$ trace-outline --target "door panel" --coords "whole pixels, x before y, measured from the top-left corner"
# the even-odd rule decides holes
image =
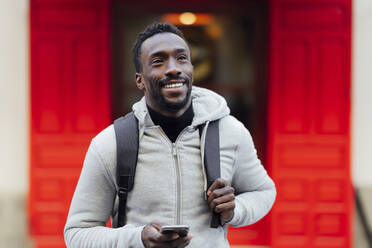
[[[88,1],[77,1],[59,0],[49,1],[35,0],[30,2],[30,10],[31,88],[31,118],[30,141],[30,190],[28,202],[29,220],[29,230],[34,239],[36,247],[64,247],[63,236],[63,228],[65,223],[70,202],[79,176],[85,153],[87,149],[91,138],[111,122],[110,91],[109,8],[109,1],[104,0]]]
[[[351,247],[352,191],[350,175],[350,124],[350,75],[351,31],[351,0],[332,0],[327,1],[311,0],[270,0],[271,28],[270,32],[269,109],[268,161],[278,190],[278,197],[272,211],[271,228],[271,242],[273,247]]]

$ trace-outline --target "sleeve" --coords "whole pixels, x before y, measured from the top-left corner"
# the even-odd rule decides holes
[[[141,235],[143,226],[137,227],[128,224],[120,228],[107,228],[106,224],[110,217],[112,212],[116,195],[115,185],[95,147],[94,140],[93,140],[86,155],[82,171],[76,188],[73,197],[70,207],[69,213],[64,230],[64,236],[67,247],[77,247],[81,248],[88,247],[119,247],[125,248],[127,247],[140,248],[144,247],[142,242]]]
[[[234,168],[234,172],[232,180],[232,186],[234,187],[236,196],[235,199],[235,207],[233,219],[228,224],[237,227],[253,224],[265,216],[272,207],[276,197],[276,191],[274,183],[265,170],[260,161],[257,157],[257,153],[251,136],[248,130],[241,124],[241,138],[236,149]]]

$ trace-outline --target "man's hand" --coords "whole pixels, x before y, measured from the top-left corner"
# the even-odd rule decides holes
[[[184,237],[180,237],[177,233],[164,234],[160,233],[160,229],[162,225],[161,223],[157,222],[152,222],[148,224],[147,224],[144,228],[141,235],[143,243],[146,248],[164,248],[162,247],[171,248],[182,248],[187,246],[190,242],[193,236],[190,234]]]
[[[227,181],[220,178],[215,180],[213,184],[210,187],[207,192],[208,199],[208,203],[210,207],[210,209],[217,213],[220,213],[220,217],[221,221],[226,222],[230,222],[234,215],[235,201],[234,188],[229,185],[231,184]]]

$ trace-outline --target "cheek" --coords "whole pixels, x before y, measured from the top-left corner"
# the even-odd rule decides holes
[[[194,66],[190,65],[185,72],[187,75],[191,80],[192,82],[193,78],[193,67]]]
[[[190,63],[184,63],[179,65],[179,70],[183,72],[184,74],[188,75],[192,74],[193,70],[193,65]]]
[[[145,86],[147,90],[153,90],[157,89],[157,85],[158,77],[157,77],[154,75],[149,75],[146,79],[146,81]]]
[[[155,69],[151,71],[152,72],[148,74],[147,82],[148,81],[150,83],[152,83],[162,78],[162,75],[160,70],[159,69]]]

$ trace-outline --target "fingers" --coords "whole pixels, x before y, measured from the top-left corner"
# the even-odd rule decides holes
[[[181,237],[177,239],[166,243],[167,246],[165,247],[178,247],[176,248],[186,247],[190,242],[193,236],[190,234],[184,237]]]
[[[172,234],[160,234],[160,235],[157,240],[151,240],[151,245],[153,245],[149,247],[160,247],[173,248],[186,247],[190,242],[192,238],[192,234],[191,236],[190,234],[184,237],[179,237],[179,235],[175,233]]]
[[[172,241],[176,240],[180,238],[179,234],[175,233],[161,234],[159,231],[156,236],[155,234],[154,238],[153,236],[153,241],[160,242],[158,243],[163,243]]]
[[[158,232],[159,232],[161,228],[164,224],[164,223],[156,221],[154,221],[148,224],[153,228]]]
[[[219,205],[215,207],[214,211],[217,213],[220,213],[229,211],[233,211],[235,207],[235,203],[232,201],[228,202],[227,202]]]
[[[231,220],[234,216],[235,202],[235,191],[228,181],[222,179],[218,179],[214,181],[214,182],[208,190],[207,194],[208,196],[208,202],[210,209],[216,213],[219,213],[222,221],[227,222]]]
[[[208,204],[210,205],[213,200],[214,202],[214,200],[222,197],[228,195],[232,195],[230,196],[234,197],[234,192],[235,192],[234,188],[228,185],[222,188],[218,188],[212,191],[211,192],[208,196]],[[221,199],[222,201],[216,203],[221,203],[226,202]],[[231,199],[229,200],[235,200],[233,199],[235,198]],[[212,188],[213,184],[211,187]]]
[[[145,226],[142,232],[142,237],[141,235],[144,245],[148,248],[157,247],[161,248],[162,247],[170,248],[177,247],[186,247],[190,242],[193,236],[189,234],[186,236],[182,237],[178,234],[174,232],[165,234],[160,233],[161,226],[164,224],[156,222],[151,222]]]
[[[228,192],[225,194],[215,194],[214,196],[212,192],[211,196],[208,199],[208,203],[211,209],[212,209],[217,213],[218,213],[216,208],[223,208],[219,205],[230,202],[234,202],[235,198],[235,196],[233,192],[233,189],[228,189],[224,192]],[[216,196],[218,197],[215,197]]]
[[[208,196],[216,189],[222,188],[226,186],[230,186],[230,183],[227,181],[221,178],[219,178],[215,180],[208,190],[207,194]]]

